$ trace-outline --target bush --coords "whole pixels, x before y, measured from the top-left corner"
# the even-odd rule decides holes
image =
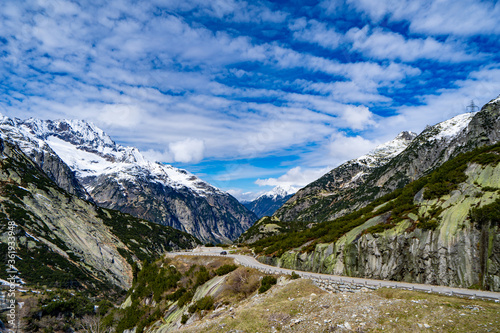
[[[193,291],[190,290],[190,291],[184,293],[178,300],[178,306],[181,307],[182,307],[191,301],[191,300],[194,295]]]
[[[259,293],[263,293],[270,289],[271,287],[277,283],[277,281],[276,277],[268,275],[262,278],[261,285],[259,289]]]
[[[251,270],[243,267],[239,267],[238,269],[231,273],[228,277],[226,285],[226,289],[229,294],[236,295],[242,295],[246,297],[255,291],[259,286],[259,274],[253,274]]]
[[[182,325],[186,324],[186,323],[189,318],[189,316],[185,314],[183,314],[181,318],[181,323]]]
[[[202,285],[206,282],[210,280],[210,274],[208,270],[203,266],[202,265],[200,269],[197,273],[196,271],[195,277],[196,277],[195,287]]]
[[[470,218],[471,216],[471,221],[475,223],[479,226],[491,224],[493,226],[497,225],[498,227],[500,224],[500,199],[498,199],[492,203],[479,208],[473,208],[469,213]]]
[[[235,265],[228,265],[226,264],[220,267],[216,270],[215,269],[215,273],[219,276],[225,275],[235,270],[239,266]]]
[[[197,311],[205,310],[209,310],[213,309],[214,305],[214,300],[212,296],[205,296],[192,305],[188,308],[189,313],[193,313]]]
[[[300,277],[301,276],[293,271],[291,274],[291,279],[299,279]]]
[[[424,219],[417,224],[417,227],[424,230],[434,230],[439,226],[439,222],[435,219],[426,220]]]

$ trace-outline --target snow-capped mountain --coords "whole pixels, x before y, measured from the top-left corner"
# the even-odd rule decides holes
[[[273,214],[283,220],[294,220],[306,210],[317,202],[326,198],[341,198],[343,193],[357,187],[365,181],[367,176],[371,174],[373,170],[384,165],[404,150],[413,141],[417,134],[412,132],[404,131],[397,135],[394,139],[378,146],[368,153],[360,157],[346,162],[331,171],[299,191],[280,208]],[[323,217],[307,215],[307,219],[316,220]],[[340,215],[346,211],[342,209],[337,213]]]
[[[300,190],[273,215],[283,221],[301,220],[306,221],[322,221],[336,218],[354,210],[379,197],[405,185],[419,178],[458,154],[482,145],[498,142],[500,138],[500,123],[498,117],[498,107],[500,100],[496,99],[485,105],[480,112],[467,113],[456,116],[433,126],[429,126],[417,136],[410,132],[402,132],[393,140],[378,147],[368,154],[359,158],[349,161],[334,169],[319,179]]]
[[[131,286],[133,279],[133,270],[132,261],[153,260],[167,251],[189,248],[200,243],[193,236],[167,226],[163,226],[112,210],[107,210],[67,192],[59,186],[28,156],[22,151],[14,140],[6,139],[5,123],[2,123],[0,143],[0,183],[2,222],[0,226],[0,247],[7,249],[9,228],[17,238],[16,253],[15,276],[31,286],[44,285],[49,287],[93,290],[101,292],[117,287],[125,290]],[[0,263],[0,276],[5,280],[8,271],[7,260]],[[14,230],[9,226],[13,221],[15,226]],[[15,134],[11,127],[9,134]],[[53,159],[52,167],[56,165]]]
[[[280,185],[275,187],[271,190],[261,195],[252,201],[244,203],[247,208],[253,212],[260,218],[264,216],[270,216],[290,198],[297,192],[298,188],[291,186],[286,186]]]
[[[88,195],[100,206],[119,210],[158,223],[171,226],[194,235],[205,242],[227,242],[235,238],[255,221],[256,217],[228,194],[205,182],[189,172],[171,166],[150,161],[143,156],[137,148],[125,147],[115,143],[109,136],[93,124],[80,120],[49,120],[29,119],[24,121],[3,117],[0,127],[27,155],[42,151],[58,157],[67,165],[83,188],[82,195]]]

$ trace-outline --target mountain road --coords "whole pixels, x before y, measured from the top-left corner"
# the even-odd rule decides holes
[[[245,255],[235,254],[220,254],[224,250],[220,248],[206,248],[198,251],[188,252],[174,252],[167,254],[170,256],[182,255],[199,256],[220,256],[233,258],[238,264],[260,270],[267,274],[290,274],[294,272],[304,278],[326,281],[331,281],[337,283],[364,285],[368,287],[373,287],[382,288],[380,287],[395,288],[428,292],[433,292],[447,295],[486,299],[493,300],[500,303],[500,292],[495,292],[435,285],[424,284],[395,281],[370,279],[326,274],[302,271],[287,269],[264,264],[258,261],[253,257]]]

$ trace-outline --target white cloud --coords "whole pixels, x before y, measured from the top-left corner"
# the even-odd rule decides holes
[[[429,33],[437,35],[451,34],[468,36],[478,34],[486,34],[484,35],[497,34],[500,32],[500,25],[498,25],[498,18],[500,14],[500,3],[493,1],[459,0],[427,0],[423,1],[403,0],[399,1],[383,0],[379,1],[365,0],[349,0],[348,3],[352,6],[365,13],[373,20],[378,22],[387,17],[393,20],[398,21],[407,20],[410,24],[410,29],[415,32],[424,33]]]
[[[142,118],[148,117],[147,113],[139,108],[133,105],[121,104],[109,104],[104,106],[98,116],[99,122],[104,124],[106,126],[115,127],[113,126],[122,127],[137,127],[141,121]]]
[[[127,0],[113,0],[94,7],[90,2],[84,6],[75,1],[34,1],[7,1],[0,12],[0,80],[4,89],[0,95],[0,111],[9,116],[46,118],[83,118],[95,122],[120,143],[137,146],[153,159],[168,162],[194,163],[204,158],[232,160],[246,158],[300,154],[301,173],[307,173],[311,167],[333,165],[367,152],[375,140],[409,129],[417,130],[458,113],[473,99],[479,104],[498,94],[498,73],[493,56],[480,58],[486,62],[459,63],[469,60],[471,54],[482,55],[479,42],[470,43],[466,29],[482,33],[498,33],[497,6],[484,2],[460,1],[456,4],[448,1],[415,1],[331,1],[323,7],[330,16],[314,15],[315,7],[301,8],[298,18],[296,12],[285,12],[292,3],[279,7],[274,3],[225,0],[206,1],[196,0],[155,0],[140,3]],[[419,68],[421,59],[435,59],[457,63],[453,71],[438,72],[426,65]],[[351,22],[347,15],[339,25],[335,18],[355,7],[364,16]],[[342,35],[351,23],[358,25],[361,21],[368,26]],[[277,173],[248,173],[254,177],[269,177],[285,172],[280,165]],[[225,177],[244,177],[244,170],[230,170]],[[404,22],[402,31],[390,31],[391,22]],[[382,21],[384,17],[390,21],[382,30],[369,18]],[[351,130],[353,136],[338,134],[339,128]],[[432,84],[424,82],[431,71],[433,76]],[[389,112],[397,115],[384,118],[377,116]],[[443,36],[448,30],[461,36]],[[473,66],[480,68],[475,73],[467,74]],[[434,84],[436,78],[442,76],[443,83]],[[371,60],[359,61],[360,53]],[[477,20],[478,14],[484,15],[484,23]],[[427,31],[437,36],[418,35]],[[456,12],[462,4],[465,13]],[[451,13],[443,12],[448,5]],[[355,135],[361,130],[363,137]],[[412,94],[410,101],[403,100]]]
[[[421,38],[408,38],[398,33],[387,31],[377,28],[370,32],[368,25],[361,29],[357,28],[350,29],[347,33],[347,38],[352,44],[352,49],[378,59],[388,59],[392,60],[399,59],[406,62],[421,59],[428,59],[449,62],[460,62],[476,59],[480,56],[476,54],[468,54],[463,51],[464,46],[448,40],[444,42],[440,42],[431,37]]]
[[[375,147],[377,144],[358,135],[354,136],[348,136],[343,133],[337,133],[331,136],[331,140],[328,146],[330,163],[337,165],[351,159],[356,158],[365,154]]]
[[[357,106],[347,105],[344,109],[343,113],[341,117],[347,124],[351,128],[356,130],[360,130],[364,129],[368,126],[375,125],[374,115],[367,107],[363,106]]]
[[[175,142],[169,144],[169,149],[173,157],[174,161],[178,162],[187,163],[194,163],[198,162],[202,160],[204,155],[205,145],[204,140],[189,138],[184,140]]]
[[[258,197],[266,192],[265,190],[259,191],[244,191],[240,189],[229,189],[225,192],[227,192],[236,198],[241,202],[248,202],[252,201]]]
[[[306,21],[305,17],[290,23],[289,28],[294,31],[293,36],[296,39],[305,42],[313,43],[321,46],[325,48],[333,50],[337,48],[341,42],[343,38],[342,34],[338,33],[333,27],[328,27],[325,23],[319,22],[315,20]]]
[[[325,174],[330,170],[328,167],[324,168],[315,168],[317,169],[310,168],[304,169],[300,166],[291,169],[281,176],[277,178],[258,179],[254,182],[258,185],[263,186],[276,186],[280,185],[286,187],[292,186],[299,187],[303,187]]]
[[[169,151],[161,151],[150,149],[141,152],[148,160],[156,162],[159,162],[170,163],[175,161]]]

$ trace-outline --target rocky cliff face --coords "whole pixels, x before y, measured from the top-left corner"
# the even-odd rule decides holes
[[[454,286],[468,288],[477,287],[500,292],[500,149],[497,145],[485,149],[480,153],[461,156],[449,162],[447,173],[439,172],[444,169],[439,168],[427,178],[413,184],[417,193],[412,193],[407,186],[402,195],[411,195],[412,203],[403,207],[396,205],[390,206],[397,199],[392,199],[374,208],[365,220],[332,243],[317,243],[311,251],[298,249],[287,252],[280,257],[261,257],[262,260],[282,267],[343,275]],[[458,178],[462,182],[458,184],[453,183]]]
[[[0,139],[0,219],[2,220],[0,232],[0,249],[3,258],[7,255],[7,245],[9,241],[9,231],[15,235],[16,260],[15,269],[20,280],[28,283],[67,288],[129,288],[132,281],[132,262],[153,258],[168,250],[195,246],[198,242],[194,237],[168,227],[161,226],[120,213],[96,207],[93,203],[83,200],[59,187],[41,168],[20,150],[16,144]],[[6,278],[6,264],[4,260],[0,271],[1,277]]]
[[[101,207],[116,209],[159,224],[170,226],[189,233],[206,242],[230,242],[251,226],[257,218],[233,197],[203,181],[188,172],[171,166],[148,161],[136,148],[119,146],[100,129],[89,123],[82,121],[43,121],[36,119],[22,120],[4,118],[2,128],[21,148],[25,153],[29,155],[63,188],[84,198],[90,198]]]
[[[419,136],[405,135],[399,150],[394,150],[394,154],[390,154],[380,160],[380,163],[369,165],[357,159],[345,163],[301,190],[273,215],[284,221],[320,221],[331,220],[364,206],[373,200],[404,186],[428,173],[451,158],[480,146],[497,143],[500,136],[500,101],[496,99],[487,104],[478,113],[466,113],[427,128]]]

